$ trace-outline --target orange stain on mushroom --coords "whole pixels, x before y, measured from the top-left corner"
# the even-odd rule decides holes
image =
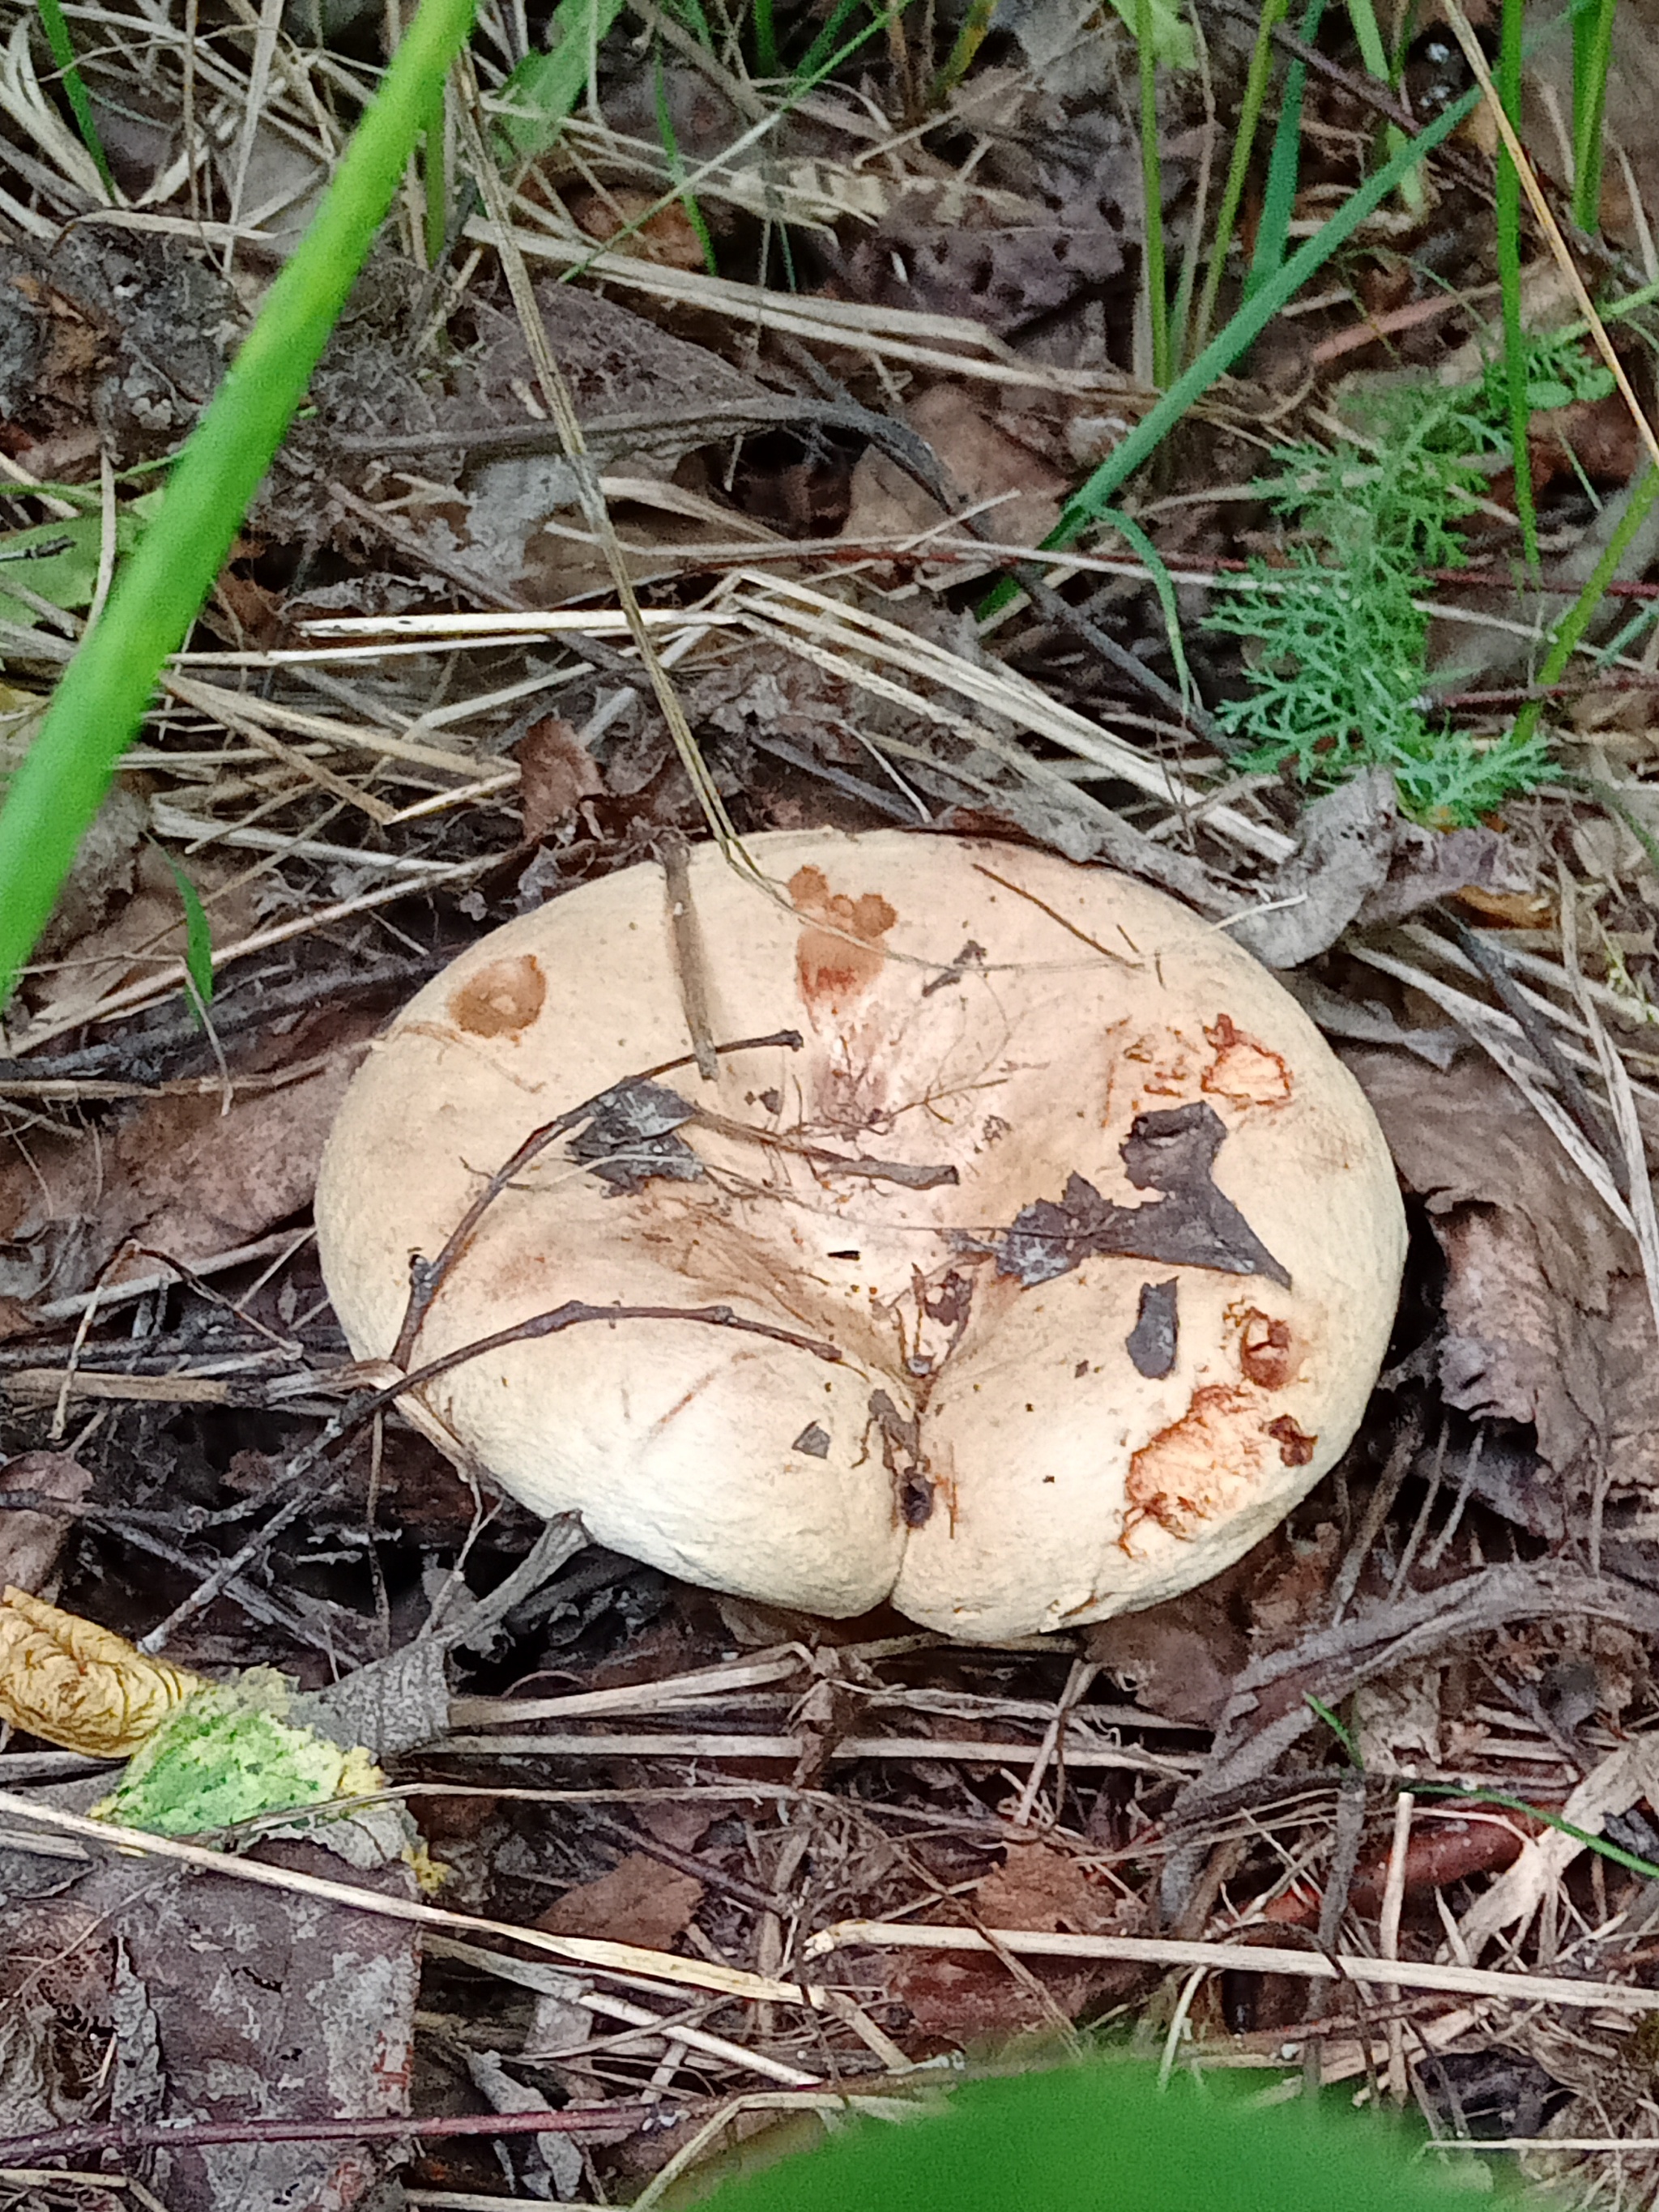
[[[1246,1378],[1266,1390],[1282,1389],[1291,1376],[1293,1358],[1290,1323],[1282,1318],[1272,1317],[1253,1306],[1244,1313],[1240,1333],[1240,1365]]]
[[[855,896],[832,890],[823,871],[809,863],[796,871],[787,885],[795,909],[811,925],[801,930],[797,953],[797,976],[803,1002],[814,1010],[823,1005],[834,1010],[866,992],[878,975],[885,957],[878,941],[899,919],[896,911],[880,893],[869,892]]]
[[[1291,1096],[1291,1082],[1285,1060],[1254,1038],[1238,1030],[1230,1016],[1223,1012],[1203,1032],[1215,1055],[1201,1077],[1201,1089],[1237,1106],[1274,1106],[1285,1103]]]
[[[546,996],[546,980],[535,956],[527,954],[497,959],[464,981],[449,998],[448,1012],[459,1028],[485,1038],[514,1036],[534,1023],[541,1011]]]
[[[1257,1408],[1251,1392],[1232,1386],[1205,1385],[1195,1391],[1183,1416],[1153,1436],[1132,1458],[1126,1488],[1127,1510],[1119,1545],[1127,1553],[1136,1528],[1149,1520],[1175,1536],[1191,1539],[1210,1521],[1228,1511],[1269,1472],[1269,1446],[1255,1419]]]
[[[1288,1415],[1282,1415],[1267,1425],[1266,1433],[1278,1443],[1281,1462],[1289,1468],[1310,1464],[1314,1455],[1318,1438],[1302,1431],[1293,1419]]]

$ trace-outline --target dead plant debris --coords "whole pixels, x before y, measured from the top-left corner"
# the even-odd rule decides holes
[[[777,2117],[905,2093],[927,2061],[1127,2038],[1170,2063],[1409,2103],[1443,2137],[1498,2142],[1577,2205],[1644,2204],[1659,2185],[1659,680],[1651,621],[1659,537],[1622,531],[1646,452],[1541,240],[1527,234],[1522,297],[1546,368],[1529,423],[1540,568],[1523,578],[1514,455],[1441,441],[1462,491],[1400,621],[1421,636],[1387,710],[1480,762],[1527,712],[1550,732],[1549,781],[1484,807],[1403,808],[1376,763],[1328,791],[1316,729],[1289,769],[1230,750],[1228,703],[1262,674],[1234,619],[1249,592],[1340,567],[1315,503],[1278,514],[1261,479],[1333,467],[1380,530],[1389,408],[1471,386],[1498,320],[1489,143],[1469,125],[1378,210],[1115,496],[1129,527],[1036,558],[1080,480],[1156,400],[1134,42],[1114,10],[1020,1],[907,14],[808,85],[802,64],[830,11],[776,11],[782,58],[763,68],[753,24],[639,6],[600,40],[563,129],[480,196],[463,161],[403,197],[0,1031],[0,2196],[27,2211],[65,2201],[35,2170],[67,2161],[79,2203],[649,2203],[714,2146]],[[684,1056],[565,1114],[528,1090],[512,1158],[464,1153],[453,1247],[416,1273],[392,1358],[351,1358],[320,1279],[310,1212],[325,1135],[393,1014],[487,933],[581,885],[645,866],[692,883],[711,815],[738,845],[770,832],[931,831],[1107,865],[1182,902],[1279,972],[1358,1079],[1398,1169],[1413,1232],[1406,1289],[1382,1380],[1352,1446],[1293,1512],[1224,1572],[1151,1609],[1045,1637],[974,1645],[884,1608],[848,1620],[721,1595],[542,1523],[433,1448],[398,1403],[404,1370],[461,1366],[477,1347],[414,1340],[492,1196],[564,1178],[607,1221],[642,1180],[781,1176],[839,1207],[826,1267],[862,1266],[860,1214],[951,1194],[946,1106],[808,1115],[791,1087],[792,1039],[736,1043],[699,993],[696,902],[673,921]],[[384,57],[379,12],[121,0],[67,10],[106,179],[33,9],[12,0],[0,39],[0,781],[269,282],[313,210]],[[1144,1262],[1109,1355],[1151,1390],[1174,1371],[1194,1324],[1175,1269],[1225,1264],[1243,1286],[1229,1324],[1252,1389],[1285,1387],[1297,1351],[1276,1303],[1285,1267],[1227,1128],[1273,1109],[1276,1056],[1217,1010],[1201,1099],[1146,1096],[1091,1179],[1060,1164],[906,1292],[906,1391],[988,1294],[1030,1300],[1103,1252]],[[294,1685],[294,1716],[388,1778],[338,1804],[182,1840],[90,1818],[147,1700],[271,1668]],[[1220,325],[1242,295],[1245,260],[1207,250],[1239,120],[1255,10],[1199,0],[1191,65],[1160,64],[1157,188],[1173,298]],[[1428,16],[1396,94],[1369,76],[1342,11],[1328,11],[1307,74],[1292,244],[1467,79],[1455,38]],[[1654,5],[1615,12],[1601,232],[1571,234],[1603,301],[1638,293],[1659,222]],[[891,914],[824,879],[795,887],[820,995],[883,958]],[[507,78],[548,10],[482,8],[452,150],[501,144]],[[912,1528],[946,1513],[896,1383],[860,1408],[861,1445]],[[809,1367],[790,1480],[823,1480],[839,1346],[783,1309],[766,1326]],[[1547,42],[1528,65],[1524,136],[1565,210],[1571,67]],[[1017,988],[964,927],[916,1000],[942,1036],[969,1000]],[[524,1028],[545,977],[477,975],[457,1019],[478,1056]],[[532,1325],[593,1368],[623,1294],[605,1274]],[[1584,653],[1546,681],[1542,646],[1588,578],[1618,563]],[[570,389],[610,523],[585,503],[543,374],[550,354]],[[697,1102],[716,1049],[770,1058],[740,1113]],[[653,623],[654,672],[614,617],[624,568]],[[1650,408],[1647,311],[1608,327]],[[1245,179],[1250,249],[1269,228],[1264,142]],[[699,1332],[749,1325],[725,1301],[679,1299]],[[1274,1465],[1307,1465],[1318,1440],[1286,1415]],[[1214,1455],[1202,1407],[1176,1443],[1195,1468]]]

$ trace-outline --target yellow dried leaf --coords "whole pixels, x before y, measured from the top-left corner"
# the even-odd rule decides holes
[[[100,1758],[125,1757],[138,1750],[173,1710],[204,1686],[198,1677],[144,1655],[121,1637],[9,1585],[0,1599],[0,1718],[66,1749]]]

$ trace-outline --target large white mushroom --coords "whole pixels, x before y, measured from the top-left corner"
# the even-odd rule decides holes
[[[568,1325],[468,1356],[407,1395],[404,1408],[445,1449],[543,1514],[574,1510],[595,1539],[699,1583],[835,1616],[890,1600],[916,1621],[981,1640],[1071,1626],[1153,1603],[1218,1573],[1274,1525],[1336,1461],[1357,1428],[1388,1340],[1403,1259],[1404,1216],[1385,1143],[1358,1087],[1284,988],[1221,932],[1138,882],[1006,844],[920,835],[812,833],[751,839],[760,882],[706,845],[675,872],[639,866],[574,890],[487,936],[422,990],[376,1046],[350,1087],[323,1162],[316,1211],[325,1275],[353,1350],[412,1370],[569,1304]],[[726,1050],[696,1071],[692,1029],[723,1045],[793,1030],[801,1040]]]

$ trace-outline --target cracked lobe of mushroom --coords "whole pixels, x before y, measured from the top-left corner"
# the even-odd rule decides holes
[[[384,1358],[398,1334],[414,1255],[433,1259],[482,1185],[536,1128],[587,1100],[592,1111],[510,1180],[437,1293],[412,1356],[428,1361],[563,1304],[719,1310],[836,1347],[839,1360],[690,1317],[608,1321],[465,1360],[402,1402],[435,1440],[542,1511],[579,1510],[593,1537],[699,1583],[832,1614],[854,1614],[885,1598],[927,1625],[984,1639],[1058,1627],[1148,1604],[1216,1573],[1261,1536],[1334,1462],[1357,1425],[1386,1343],[1403,1250],[1403,1221],[1388,1153],[1359,1092],[1282,987],[1224,937],[1146,887],[1017,848],[887,832],[782,834],[750,841],[769,893],[701,847],[688,860],[717,1042],[799,1030],[804,1044],[722,1054],[714,1082],[670,1063],[690,1052],[659,868],[623,871],[520,918],[466,953],[406,1007],[354,1083],[325,1161],[317,1209],[325,1273],[354,1350]]]

